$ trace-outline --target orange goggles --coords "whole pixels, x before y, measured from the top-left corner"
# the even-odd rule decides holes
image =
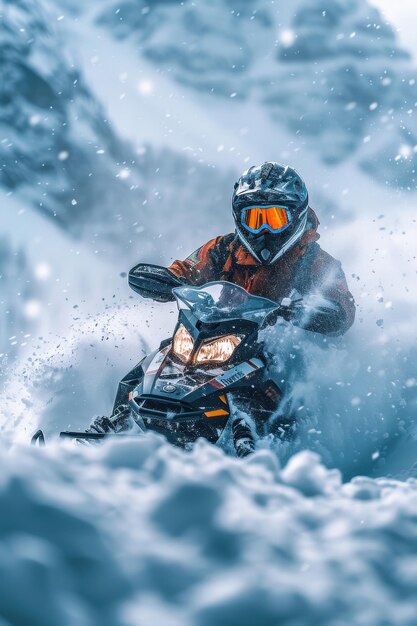
[[[242,212],[242,224],[247,230],[255,234],[260,232],[265,229],[273,233],[278,233],[288,227],[291,221],[291,215],[289,211],[286,207],[271,205],[272,206],[257,207],[255,206],[249,207]]]

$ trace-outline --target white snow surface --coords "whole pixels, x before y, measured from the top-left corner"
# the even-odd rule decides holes
[[[93,448],[54,445],[41,449],[14,446],[10,451],[2,446],[0,457],[0,622],[2,626],[267,626],[282,625],[341,626],[414,626],[417,609],[417,481],[360,478],[342,485],[338,471],[326,469],[313,452],[300,452],[281,470],[273,453],[263,450],[244,462],[229,457],[202,441],[189,453],[174,449],[157,436],[151,435]]]

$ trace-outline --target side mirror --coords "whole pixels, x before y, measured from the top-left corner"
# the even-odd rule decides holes
[[[128,280],[129,286],[136,292],[146,298],[151,298],[163,302],[173,301],[174,297],[172,293],[172,288],[184,285],[183,281],[176,276],[168,269],[161,266],[150,264],[139,264],[130,270]]]

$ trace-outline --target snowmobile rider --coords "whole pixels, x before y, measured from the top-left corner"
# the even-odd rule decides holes
[[[345,333],[353,323],[355,316],[355,305],[340,263],[319,247],[318,218],[309,204],[308,193],[305,183],[293,168],[273,162],[266,162],[261,165],[249,167],[235,184],[232,200],[232,211],[236,229],[234,233],[221,235],[207,242],[183,261],[175,260],[168,269],[140,264],[133,268],[129,275],[130,286],[144,297],[149,297],[162,302],[173,300],[172,288],[184,284],[201,285],[211,281],[225,280],[241,286],[251,293],[280,303],[291,297],[295,304],[288,311],[288,321],[311,331],[335,336]]]
[[[293,168],[273,162],[266,162],[246,170],[235,184],[232,201],[232,208],[236,229],[234,233],[219,236],[206,243],[183,261],[176,260],[169,268],[146,264],[138,264],[129,272],[129,284],[140,295],[164,302],[174,300],[172,289],[183,284],[202,285],[208,282],[223,280],[237,284],[253,294],[274,300],[281,305],[279,313],[296,326],[327,335],[340,335],[347,331],[354,321],[355,307],[353,298],[349,291],[340,263],[318,246],[318,219],[308,203],[308,192],[303,181]],[[130,410],[126,402],[126,393],[132,382],[133,371],[120,382],[111,418],[101,417],[95,419],[87,432],[103,433],[124,431],[130,428]],[[256,450],[251,427],[239,413],[232,423],[233,440],[237,456],[245,456]]]

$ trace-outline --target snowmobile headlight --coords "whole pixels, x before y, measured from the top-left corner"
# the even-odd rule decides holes
[[[194,343],[192,336],[182,323],[175,334],[173,341],[173,352],[179,359],[185,363],[187,363],[191,355],[193,349]]]
[[[230,358],[241,341],[240,337],[233,335],[228,335],[203,343],[197,353],[195,359],[196,363],[212,362],[221,363],[225,362]]]

